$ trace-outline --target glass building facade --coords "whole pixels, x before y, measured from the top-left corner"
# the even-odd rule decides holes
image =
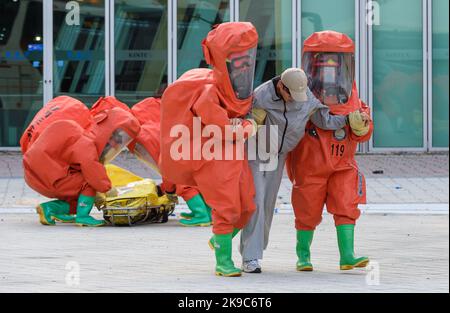
[[[301,66],[302,43],[313,31],[334,30],[348,34],[356,42],[357,76],[360,96],[372,109],[375,128],[373,139],[359,149],[363,152],[448,150],[449,142],[449,0],[160,0],[92,0],[74,1],[52,0],[0,0],[0,149],[15,149],[24,129],[44,103],[55,96],[70,95],[91,106],[99,96],[113,95],[130,106],[144,98],[160,94],[161,90],[189,69],[207,66],[200,47],[201,41],[215,24],[230,21],[251,21],[259,32],[258,55],[255,81],[258,85],[281,73],[285,68]]]

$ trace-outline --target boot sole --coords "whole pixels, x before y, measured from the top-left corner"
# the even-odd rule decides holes
[[[354,265],[342,265],[340,266],[340,270],[344,271],[353,270],[355,268],[365,268],[369,264],[370,260],[364,260],[359,262]]]
[[[36,206],[36,212],[39,216],[39,220],[42,225],[47,226],[55,226],[55,224],[52,224],[48,222],[45,218],[45,216],[41,207],[42,206],[38,206],[37,208]]]
[[[242,273],[238,273],[226,274],[219,272],[214,273],[217,275],[215,276],[226,277],[241,277],[242,275]]]
[[[185,227],[208,227],[212,225],[212,223],[205,223],[193,225],[186,225],[182,223],[178,223]]]
[[[297,271],[300,272],[311,272],[313,271],[313,267],[302,267],[304,268],[297,267]]]
[[[64,221],[57,218],[53,216],[52,217],[53,219],[58,222],[65,224],[71,224],[75,223],[75,220],[71,221]]]
[[[255,269],[254,271],[247,271],[243,270],[244,273],[253,274],[260,274],[262,273],[262,269],[261,268],[257,268],[259,269]]]
[[[76,226],[81,227],[90,227],[94,228],[101,227],[105,226],[105,224],[99,225],[87,225],[83,224],[75,223]]]

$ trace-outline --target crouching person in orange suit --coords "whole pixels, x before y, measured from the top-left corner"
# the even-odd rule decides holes
[[[255,191],[252,177],[246,157],[239,158],[234,152],[230,157],[225,156],[226,148],[232,148],[235,153],[237,146],[250,136],[256,134],[256,123],[252,120],[244,120],[251,108],[258,36],[255,27],[250,23],[225,23],[219,25],[212,30],[202,44],[206,61],[213,69],[195,69],[187,72],[166,90],[162,98],[161,109],[161,168],[163,176],[175,184],[192,186],[198,189],[212,210],[213,230],[214,235],[210,242],[216,253],[216,275],[229,277],[241,276],[241,270],[235,267],[232,258],[232,239],[248,222],[255,209],[254,199]],[[206,158],[203,152],[211,149],[221,157]],[[232,136],[226,136],[226,130],[234,129]],[[238,132],[243,129],[248,130],[239,136]],[[221,139],[211,134],[219,132]],[[187,139],[181,134],[188,132]],[[179,157],[179,147],[183,151]],[[181,141],[187,145],[179,145]]]
[[[161,116],[160,112],[161,108],[161,98],[148,98],[136,104],[131,109],[134,115],[141,122],[141,132],[134,142],[129,146],[129,150],[136,155],[136,157],[160,174],[159,164],[160,158],[160,141],[161,135],[160,126]],[[202,196],[196,188],[183,185],[176,185],[170,182],[162,176],[163,183],[160,185],[161,191],[172,197],[176,198],[177,195],[183,198],[191,211],[190,213],[182,213],[180,223],[184,226],[192,227],[199,226],[201,227],[210,226],[212,221],[211,213],[211,209],[205,202]]]
[[[365,180],[354,158],[358,144],[369,140],[373,131],[373,124],[370,118],[369,108],[359,99],[355,81],[354,42],[344,34],[331,31],[324,31],[312,35],[304,42],[303,66],[309,80],[310,89],[321,102],[329,107],[332,114],[341,115],[349,115],[349,125],[337,131],[323,130],[316,127],[310,122],[307,124],[306,135],[294,151],[289,154],[287,164],[288,175],[293,183],[292,202],[295,211],[297,235],[297,270],[302,271],[313,271],[313,266],[311,262],[310,249],[315,228],[321,223],[323,208],[325,204],[329,213],[333,215],[337,230],[341,270],[366,267],[369,262],[368,257],[356,257],[354,253],[354,230],[356,221],[360,216],[358,205],[366,202],[366,191]]]
[[[108,97],[100,98],[92,108],[90,113],[94,116],[104,111],[117,107],[124,109],[134,115],[140,123],[141,127],[139,134],[133,142],[128,145],[128,150],[157,174],[161,175],[159,167],[160,153],[160,122],[161,116],[160,112],[161,102],[161,98],[150,97],[145,99],[134,105],[131,109],[125,104],[114,97]],[[180,223],[185,226],[211,226],[211,209],[206,204],[197,189],[192,187],[173,184],[162,176],[162,182],[158,189],[160,195],[165,194],[175,202],[177,201],[177,195],[183,198],[193,213],[182,213]]]
[[[88,226],[95,227],[104,225],[103,221],[97,220],[90,216],[97,192],[108,192],[112,187],[104,165],[110,162],[138,135],[140,128],[138,121],[129,113],[119,108],[100,114],[94,118],[90,118],[89,110],[80,102],[67,96],[63,101],[57,98],[52,101],[41,110],[26,131],[23,137],[23,163],[26,183],[33,189],[42,195],[56,200],[40,204],[37,208],[40,218],[40,222],[45,225],[55,225],[55,221],[70,223],[75,223],[80,226]],[[79,117],[84,115],[85,119]]]

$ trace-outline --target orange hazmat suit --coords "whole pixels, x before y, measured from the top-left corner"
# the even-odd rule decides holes
[[[50,198],[54,198],[68,202],[71,206],[71,213],[74,214],[79,195],[94,196],[96,192],[108,192],[111,188],[111,183],[108,177],[104,166],[100,161],[102,153],[110,143],[109,142],[114,132],[119,129],[125,131],[131,138],[135,138],[139,132],[140,127],[138,121],[129,113],[121,109],[117,108],[107,112],[103,112],[95,117],[92,124],[86,129],[69,117],[52,122],[42,131],[39,136],[27,149],[23,157],[23,163],[25,174],[25,180],[30,187],[39,193]]]
[[[33,144],[33,142],[37,140],[43,130],[49,125],[54,122],[62,119],[71,120],[75,122],[85,129],[89,127],[93,122],[88,107],[78,100],[68,96],[59,96],[48,102],[36,115],[25,131],[20,140],[20,143],[22,154],[25,154],[29,146]]]
[[[227,234],[244,227],[255,210],[254,198],[255,192],[252,176],[246,159],[231,158],[213,159],[205,159],[202,152],[210,137],[203,137],[194,130],[196,122],[200,122],[200,132],[209,126],[216,126],[224,134],[226,128],[231,126],[230,118],[244,118],[251,109],[254,71],[248,76],[231,75],[229,69],[243,67],[254,62],[253,58],[241,53],[248,51],[256,51],[258,37],[255,27],[250,23],[225,23],[219,25],[208,34],[207,38],[203,40],[202,45],[206,61],[214,69],[195,69],[187,72],[166,90],[162,98],[161,111],[161,168],[163,176],[177,184],[195,186],[203,196],[207,204],[212,208],[213,232],[219,235]],[[190,133],[188,158],[175,159],[172,150],[180,138],[170,133],[178,127],[187,129]],[[236,146],[235,138],[228,139],[223,135],[219,144]]]
[[[349,125],[337,131],[323,130],[316,127],[310,122],[307,124],[305,136],[294,151],[289,154],[287,162],[288,175],[293,183],[292,202],[296,218],[296,230],[314,230],[321,221],[323,208],[325,204],[329,213],[334,215],[336,226],[354,224],[360,215],[359,204],[366,203],[366,188],[364,176],[359,170],[355,157],[358,144],[369,140],[373,131],[373,122],[369,120],[370,126],[369,131],[366,135],[359,137],[353,133]],[[310,87],[312,91],[320,90],[339,75],[343,76],[338,62],[345,62],[345,57],[336,58],[335,55],[354,55],[355,48],[352,40],[345,35],[330,31],[326,31],[313,34],[304,42],[304,60],[306,54],[312,58],[313,62],[303,62],[307,74],[310,80],[314,80],[314,73],[321,77],[321,85],[317,89]],[[351,79],[347,82],[348,92],[341,92],[345,83],[340,85],[342,103],[332,104],[326,103],[330,108],[331,113],[337,115],[346,115],[358,109],[370,116],[369,108],[359,99],[354,76],[350,73]],[[326,99],[330,94],[317,92],[316,97],[320,99]],[[321,53],[325,53],[326,62],[320,59]]]
[[[159,169],[160,157],[160,148],[161,132],[160,128],[161,116],[161,99],[157,98],[146,98],[132,107],[132,112],[139,121],[141,125],[141,130],[137,138],[129,148],[133,154],[137,145],[141,145],[149,154],[152,159],[150,162],[154,162],[155,166]],[[162,181],[161,188],[163,192],[173,193],[175,191],[177,195],[181,197],[186,201],[190,200],[199,193],[197,189],[188,186],[180,185],[176,185],[167,181],[163,176]]]
[[[139,122],[141,126],[139,134],[135,139],[128,147],[129,151],[134,154],[145,163],[159,172],[160,148],[160,121],[161,117],[160,108],[161,100],[153,97],[147,98],[134,105],[131,109],[125,104],[114,97],[110,96],[108,97],[100,98],[93,106],[90,113],[94,116],[103,111],[107,111],[117,107],[132,113]],[[196,189],[186,186],[177,186],[162,177],[162,181],[161,188],[163,192],[173,193],[174,191],[186,201],[199,194]]]

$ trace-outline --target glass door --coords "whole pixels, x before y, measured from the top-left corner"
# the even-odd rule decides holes
[[[426,105],[425,79],[426,73],[423,67],[427,65],[424,59],[424,0],[392,0],[384,2],[380,2],[380,24],[372,26],[369,42],[372,51],[369,74],[371,92],[370,92],[375,128],[371,148],[380,151],[404,150],[424,151],[426,139],[425,133]]]
[[[449,0],[433,0],[431,4],[432,24],[431,22],[432,57],[431,72],[432,70],[430,91],[431,99],[428,105],[431,105],[431,115],[429,121],[431,129],[431,140],[430,145],[433,150],[448,150],[449,144]]]
[[[201,44],[202,41],[212,29],[214,25],[230,21],[230,0],[178,0],[177,3],[177,68],[177,78],[190,69],[202,67],[208,67],[204,59]]]
[[[331,30],[343,33],[347,35],[356,41],[355,34],[355,0],[342,0],[338,1],[320,0],[301,0],[301,16],[302,42],[312,34],[312,33],[327,30]]]
[[[281,75],[284,70],[291,67],[294,63],[292,56],[293,42],[292,34],[293,26],[292,13],[293,5],[292,0],[239,0],[239,17],[240,21],[248,21],[254,24],[259,34],[258,53],[257,58],[255,78],[255,88],[261,84],[273,78],[278,75]]]
[[[115,96],[127,104],[132,105],[147,97],[162,95],[160,94],[168,84],[168,0],[141,1],[133,0],[115,0],[114,5],[114,40],[115,58],[114,62]]]
[[[0,147],[19,147],[19,140],[25,128],[42,105],[43,97],[43,37],[43,0],[24,0],[22,1],[0,1],[0,10],[1,14],[0,25]]]
[[[67,95],[75,97],[87,105],[91,105],[101,96],[105,96],[105,0],[73,1],[53,0],[53,76],[53,96]]]

